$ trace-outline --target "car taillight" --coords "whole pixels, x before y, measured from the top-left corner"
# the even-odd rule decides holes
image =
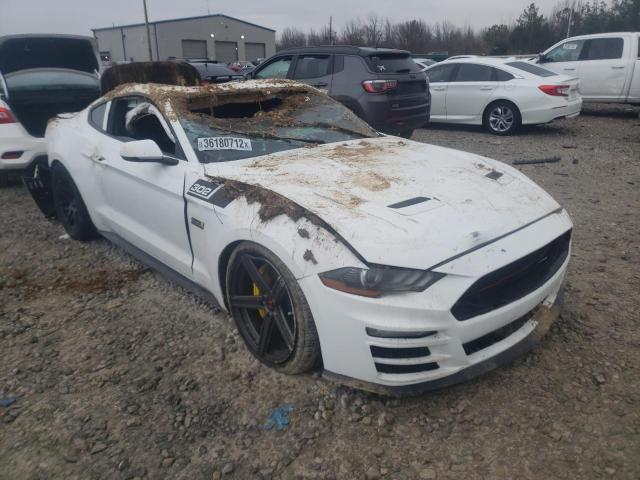
[[[2,107],[0,107],[0,124],[2,124],[15,123],[16,121],[13,116],[10,110],[6,108]]]
[[[552,96],[560,96],[567,97],[570,89],[570,85],[543,85],[538,88],[546,94]]]
[[[397,80],[367,80],[362,82],[363,87],[367,92],[372,93],[383,93],[389,90],[397,88],[398,84]]]

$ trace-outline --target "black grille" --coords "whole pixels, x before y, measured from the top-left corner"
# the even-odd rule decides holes
[[[505,339],[518,330],[523,327],[526,322],[531,318],[532,314],[531,312],[524,316],[496,330],[469,342],[463,344],[463,348],[466,354],[470,355],[493,345]]]
[[[403,359],[430,356],[430,351],[428,347],[419,347],[397,348],[375,346],[371,346],[370,348],[372,356],[379,358],[399,358]]]
[[[439,367],[437,363],[433,362],[430,363],[402,365],[390,364],[375,363],[376,368],[378,372],[382,373],[397,374],[401,374],[416,373],[438,369]]]
[[[571,230],[564,234],[545,246],[526,256],[479,279],[469,288],[455,304],[451,310],[456,319],[463,321],[499,308],[527,295],[541,286],[555,274],[564,262],[568,254],[571,236]]]

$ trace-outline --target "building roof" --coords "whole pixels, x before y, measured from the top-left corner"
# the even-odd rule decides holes
[[[274,29],[269,28],[249,22],[233,17],[223,14],[211,14],[207,15],[204,15],[171,19],[155,21],[150,21],[148,25],[153,25],[180,21],[201,19],[219,17],[227,18],[227,19],[239,22],[269,31],[275,32]],[[142,26],[146,24],[142,23],[136,23],[134,24],[119,25],[108,27],[95,28],[91,30],[94,32],[113,30],[117,29]]]

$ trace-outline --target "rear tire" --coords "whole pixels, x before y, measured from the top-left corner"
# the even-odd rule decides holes
[[[0,188],[3,188],[8,186],[9,184],[9,173],[7,172],[0,172]]]
[[[83,241],[87,241],[96,237],[96,231],[89,215],[85,204],[68,170],[61,163],[54,163],[51,170],[54,206],[57,216],[63,225],[65,230],[73,240]]]
[[[521,127],[521,115],[516,105],[509,101],[502,100],[491,103],[485,110],[483,116],[483,125],[486,130],[496,135],[510,135],[516,132]]]
[[[414,132],[414,130],[412,129],[410,130],[405,130],[400,132],[399,135],[401,137],[406,139],[410,139],[412,136]]]
[[[265,247],[249,242],[242,242],[233,252],[228,262],[226,274],[226,294],[229,310],[248,349],[261,362],[283,373],[292,374],[304,373],[319,365],[321,360],[319,340],[310,308],[296,279],[287,267],[278,257]]]

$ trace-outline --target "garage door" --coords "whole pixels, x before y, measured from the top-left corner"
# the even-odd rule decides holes
[[[231,63],[237,61],[238,59],[237,42],[216,41],[215,45],[216,55],[216,60],[220,62],[227,63]]]
[[[247,61],[252,61],[259,58],[263,59],[266,58],[266,53],[265,55],[266,49],[264,43],[256,43],[247,42],[245,45],[245,56]]]
[[[183,58],[207,58],[207,50],[206,41],[200,40],[182,40],[182,46]]]

